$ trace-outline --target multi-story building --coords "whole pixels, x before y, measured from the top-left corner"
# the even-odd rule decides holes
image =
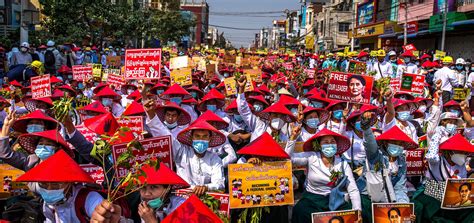
[[[353,19],[353,15],[352,6],[350,2],[345,0],[332,0],[323,5],[321,12],[317,13],[315,24],[317,32],[316,31],[317,39],[317,51],[335,51],[343,49],[345,47],[350,45],[350,40],[348,36],[348,32],[350,28]]]
[[[180,7],[182,11],[187,11],[191,13],[196,22],[194,27],[190,28],[192,33],[188,39],[188,46],[199,45],[203,44],[207,42],[207,38],[209,23],[209,6],[205,0],[181,0],[181,4]]]
[[[272,49],[278,49],[282,47],[285,47],[286,41],[286,34],[285,30],[286,26],[286,20],[273,20],[273,25],[271,30],[269,34],[270,35],[269,40],[269,45],[268,47]]]
[[[36,25],[38,25],[40,20],[40,13],[39,11],[40,7],[39,0],[0,0],[0,35],[4,35],[6,36],[21,27],[21,41],[28,41],[28,30],[34,30]]]
[[[218,33],[218,29],[215,27],[210,26],[208,29],[207,39],[207,43],[209,46],[213,46],[217,43],[219,34]]]

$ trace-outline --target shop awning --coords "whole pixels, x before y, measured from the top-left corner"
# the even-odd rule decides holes
[[[415,33],[409,34],[407,34],[407,38],[413,38],[415,37],[424,35],[429,33],[429,30],[423,30]],[[404,39],[404,35],[402,35],[404,34],[400,35],[396,38],[399,39]]]
[[[377,36],[380,38],[393,38],[397,37],[398,34],[400,34],[400,32],[393,32],[395,33],[384,34]]]
[[[465,20],[454,22],[450,25],[453,26],[457,26],[470,25],[474,25],[474,19],[468,19],[470,20]]]

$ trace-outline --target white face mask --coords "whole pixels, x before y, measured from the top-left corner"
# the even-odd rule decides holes
[[[423,113],[425,113],[427,109],[427,106],[423,105],[421,106],[420,106],[418,110]]]
[[[456,154],[451,155],[451,160],[456,164],[460,166],[465,165],[466,161],[466,155],[464,154],[454,153]]]
[[[280,118],[275,118],[271,120],[271,127],[274,129],[279,130],[283,127],[284,123],[284,121]]]

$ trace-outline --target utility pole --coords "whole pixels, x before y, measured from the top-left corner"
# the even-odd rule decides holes
[[[447,0],[444,0],[443,22],[442,36],[441,47],[441,51],[444,51],[445,45],[446,32],[447,20],[447,13],[448,7]]]
[[[23,42],[28,42],[28,28],[26,24],[25,13],[25,11],[27,7],[27,0],[21,0],[20,3],[21,8],[20,17],[20,41]]]
[[[404,32],[404,45],[407,45],[407,28],[408,24],[407,26],[408,9],[408,0],[405,0],[404,3],[405,11],[404,15],[405,14]],[[446,1],[448,0],[444,0]]]
[[[353,0],[353,17],[352,28],[351,45],[351,51],[354,51],[355,39],[354,37],[355,33],[356,22],[357,8],[356,0]]]

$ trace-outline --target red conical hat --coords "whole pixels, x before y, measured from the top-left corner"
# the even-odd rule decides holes
[[[155,95],[156,91],[157,90],[160,88],[163,88],[164,90],[168,89],[168,86],[161,83],[158,83],[154,85],[150,90],[150,92],[154,93]]]
[[[262,84],[258,89],[262,92],[266,94],[271,94],[271,92],[265,84]]]
[[[17,179],[16,182],[67,182],[94,183],[95,185],[95,181],[68,155],[63,151],[59,150],[54,155],[40,163],[36,166],[28,171]]]
[[[179,133],[177,137],[179,142],[189,146],[192,146],[192,130],[209,130],[211,133],[211,137],[209,143],[209,147],[213,147],[223,145],[226,141],[226,137],[219,131],[207,122],[203,120],[195,120],[190,126]]]
[[[63,90],[61,91],[66,91],[72,94],[72,96],[75,96],[77,94],[75,90],[73,89],[72,88],[72,87],[66,84],[67,85],[63,85],[57,88]]]
[[[189,92],[194,91],[198,93],[198,98],[202,98],[204,96],[204,92],[199,88],[198,87],[193,85],[193,86],[187,88],[186,90]]]
[[[249,144],[241,149],[237,152],[240,155],[249,155],[256,156],[271,157],[278,158],[289,159],[290,157],[278,143],[273,139],[271,135],[266,132],[265,132]]]
[[[188,112],[175,103],[173,102],[168,101],[163,105],[158,106],[156,109],[156,113],[160,120],[163,122],[165,121],[165,110],[171,108],[180,111],[180,113],[177,121],[178,123],[178,125],[186,125],[190,123],[191,121],[191,117]]]
[[[99,113],[104,114],[108,112],[104,106],[103,106],[101,102],[97,101],[94,102],[83,107],[78,109],[78,112],[82,114],[85,114],[87,110],[88,111],[95,112]]]
[[[48,116],[40,110],[37,110],[24,116],[20,118],[13,123],[12,128],[16,131],[22,133],[27,133],[26,128],[27,130],[27,124],[32,120],[41,120],[45,122],[45,130],[49,130],[54,129],[58,126],[58,122],[54,119]]]
[[[412,101],[416,98],[414,96],[409,93],[405,92],[397,92],[396,94],[395,92],[394,98],[402,99],[401,98],[401,97],[405,97],[406,98],[401,100],[406,100],[404,99],[411,101]]]
[[[320,124],[326,123],[329,119],[330,118],[329,111],[328,111],[324,109],[307,106],[303,111],[304,116],[305,116],[310,113],[315,112],[317,112],[319,118]]]
[[[260,117],[261,117],[266,120],[269,120],[270,116],[270,113],[275,113],[282,114],[284,115],[283,120],[288,123],[290,123],[296,121],[296,119],[290,111],[286,108],[285,104],[278,102],[265,109],[259,113]]]
[[[267,106],[269,106],[269,104],[267,100],[265,100],[265,99],[262,95],[259,95],[255,96],[251,96],[247,98],[247,101],[252,104],[253,104],[254,101],[258,101],[261,102]]]
[[[131,94],[127,96],[127,99],[136,100],[142,99],[141,98],[141,92],[139,90],[135,90],[135,91],[131,93]]]
[[[387,141],[395,141],[402,142],[403,144],[404,149],[415,149],[419,147],[417,143],[402,131],[400,129],[398,126],[395,126],[384,132],[375,139],[380,142]]]
[[[286,95],[281,95],[280,97],[279,104],[280,102],[284,104],[286,105],[284,106],[298,106],[300,103],[301,102],[297,99],[293,97]]]
[[[211,89],[202,99],[200,103],[198,105],[198,109],[202,112],[206,111],[207,110],[206,106],[208,101],[212,100],[216,100],[217,102],[217,108],[222,108],[225,104],[225,96],[215,89]]]
[[[52,93],[51,99],[54,100],[61,98],[65,96],[63,91],[62,91],[58,89],[54,89]]]
[[[213,112],[209,110],[205,111],[207,112],[202,113],[200,117],[197,119],[199,120],[201,119],[206,121],[217,129],[220,130],[227,128],[230,125],[220,117],[218,116]]]
[[[458,107],[460,110],[460,105],[457,101],[451,100],[449,101],[445,104],[443,106],[444,108],[449,107]]]
[[[174,84],[162,94],[159,96],[164,100],[169,100],[171,97],[171,95],[179,95],[183,97],[183,99],[188,99],[192,98],[192,95],[179,85],[178,84]]]
[[[238,108],[237,103],[235,98],[234,100],[232,100],[230,104],[225,108],[225,112],[228,113],[238,113]],[[252,105],[249,102],[248,104],[249,108],[252,110],[254,109]]]
[[[346,121],[346,123],[350,123],[355,122],[355,120],[366,112],[373,112],[377,113],[378,108],[377,106],[369,105],[362,105],[360,109],[352,112],[349,116]],[[373,126],[377,121],[377,117],[374,115],[373,115],[371,120],[370,121],[370,126]],[[353,130],[351,125],[347,124],[346,127],[347,130]]]
[[[139,88],[135,85],[131,84],[126,84],[122,85],[120,89],[123,95],[127,95],[128,94],[127,90],[131,87],[134,88],[134,91],[138,89]]]
[[[329,104],[326,108],[326,110],[330,110],[335,106],[341,104],[345,105],[344,106],[344,108],[347,102],[343,101],[335,100],[331,100]]]
[[[17,87],[21,87],[22,88],[23,87],[18,81],[14,80],[10,82],[9,81],[9,85]]]
[[[72,157],[74,157],[74,153],[63,138],[58,131],[54,130],[47,130],[49,131],[37,132],[33,133],[23,134],[19,136],[18,141],[22,148],[24,149],[31,154],[33,154],[40,139],[41,138],[45,138],[59,144],[62,148],[64,150]]]
[[[411,50],[407,50],[409,51],[405,51],[402,55],[401,53],[401,57],[415,57]]]
[[[305,87],[310,87],[314,85],[315,83],[316,82],[312,79],[309,79],[306,81],[305,82],[302,86]]]
[[[346,137],[337,133],[334,132],[326,128],[325,128],[309,139],[304,143],[303,147],[304,151],[314,151],[313,144],[313,140],[318,140],[322,137],[327,136],[333,136],[335,139],[337,143],[337,153],[335,154],[341,154],[348,150],[350,147],[350,140]]]
[[[109,136],[113,136],[116,131],[120,126],[117,121],[112,114],[112,113],[109,112],[104,114],[100,115],[84,120],[84,125],[89,129],[97,134],[101,135],[105,134]]]
[[[190,185],[184,180],[174,172],[166,165],[162,162],[160,162],[159,170],[155,170],[155,168],[148,165],[143,166],[141,169],[145,172],[146,176],[147,177],[141,176],[140,175],[139,180],[141,184],[156,185],[168,185],[179,186],[180,189],[190,187]],[[174,187],[173,189],[177,189],[179,188]]]
[[[94,98],[92,99],[99,100],[100,97],[112,97],[116,100],[122,99],[120,98],[122,97],[113,90],[110,87],[106,86],[96,94],[92,97]]]
[[[200,200],[197,196],[193,194],[183,203],[174,211],[167,216],[161,223],[198,223],[196,222],[203,223],[222,223],[222,220]]]
[[[145,111],[142,104],[141,104],[136,101],[134,101],[130,104],[129,104],[125,110],[122,115],[125,116],[141,116],[145,114]]]
[[[60,73],[72,73],[72,69],[65,65],[64,65],[59,68],[57,72]],[[52,81],[52,78],[56,76],[52,76],[51,79],[51,81]],[[60,79],[55,78],[58,80]],[[52,82],[50,82],[52,83],[54,82]]]
[[[424,102],[427,104],[427,108],[430,108],[434,103],[434,101],[432,99],[420,97],[416,97],[418,98],[415,98],[414,102],[419,103],[423,101]]]
[[[182,101],[182,104],[195,105],[198,103],[194,98],[189,98],[191,99],[186,99]]]
[[[447,140],[440,144],[439,149],[442,150],[458,151],[462,152],[473,153],[474,151],[474,145],[471,144],[463,135],[458,133],[453,136]]]
[[[93,93],[93,94],[97,94],[100,90],[103,90],[101,89],[107,86],[108,87],[109,85],[104,83],[100,83],[94,88]]]
[[[54,106],[53,105],[52,101],[50,97],[43,97],[45,98],[41,98],[33,99],[31,98],[24,101],[25,106],[28,111],[32,112],[38,109],[38,104],[39,102],[43,102],[47,104],[50,108]]]
[[[412,101],[400,99],[394,98],[393,100],[393,104],[395,109],[400,106],[405,105],[407,105],[409,108],[410,112],[412,112],[416,110],[416,106]]]
[[[305,97],[307,97],[309,99],[322,101],[327,103],[328,105],[329,103],[328,99],[326,97],[326,93],[322,90],[318,88],[313,88],[307,93],[306,93]]]
[[[6,107],[11,106],[10,102],[8,101],[4,98],[0,96],[0,105],[4,105]]]

